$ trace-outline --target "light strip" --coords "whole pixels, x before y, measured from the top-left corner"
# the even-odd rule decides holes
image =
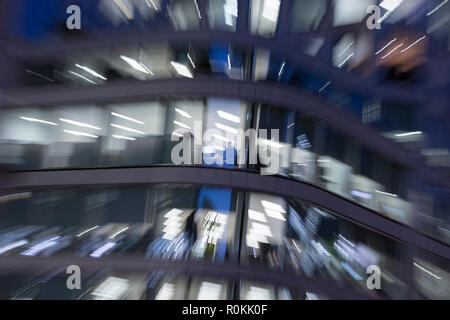
[[[378,51],[374,54],[377,55],[387,48],[389,46],[398,39],[396,38],[395,38],[392,40],[383,47]]]
[[[70,73],[88,82],[93,84],[97,84],[97,83],[87,78],[82,75],[75,72],[71,70],[69,70],[69,74]]]
[[[394,52],[399,48],[404,45],[402,44],[404,43],[401,43],[392,50],[385,55],[380,58],[383,59],[384,59],[390,55]]]
[[[427,16],[430,16],[431,15],[438,10],[449,1],[447,0],[445,0],[435,8],[429,12],[428,11]]]
[[[75,66],[85,71],[94,76],[103,80],[107,80],[108,79],[95,71],[85,66],[79,64],[75,64]]]
[[[175,108],[175,111],[184,117],[188,118],[192,118],[192,116],[190,114],[183,110],[178,108]]]
[[[170,63],[179,75],[190,78],[193,78],[193,76],[191,72],[188,67],[183,64],[173,61],[170,62]]]
[[[285,62],[283,62],[281,66],[280,70],[278,74],[278,77],[280,77],[283,71],[285,66]]]
[[[149,70],[141,64],[134,59],[131,58],[123,55],[121,55],[120,58],[130,65],[132,68],[138,71],[142,72],[146,74],[150,74]]]
[[[236,134],[239,132],[236,129],[225,125],[221,123],[217,123],[216,121],[215,125],[217,128],[234,134]]]
[[[27,69],[26,72],[28,73],[36,76],[46,80],[50,82],[54,82],[54,80],[43,75],[32,71]]]
[[[23,255],[30,256],[34,256],[39,253],[47,249],[48,248],[53,246],[57,244],[57,240],[61,237],[60,236],[56,236],[44,241],[37,244],[33,246],[27,250],[21,253]]]
[[[187,56],[193,68],[197,68],[196,67],[192,59],[189,54],[188,52],[187,55]]]
[[[118,231],[109,237],[111,238],[109,239],[114,239],[115,237],[129,229],[129,227],[126,227]]]
[[[79,136],[83,136],[95,138],[98,138],[98,136],[87,133],[75,131],[69,130],[63,130],[64,132],[74,135]]]
[[[101,130],[101,128],[95,126],[80,122],[73,120],[66,119],[62,118],[59,119],[59,120],[79,127],[84,127],[93,129],[97,130]]]
[[[398,197],[398,195],[386,192],[381,191],[379,190],[375,190],[375,192],[381,194],[390,196],[394,197]]]
[[[20,116],[20,118],[27,121],[36,122],[52,125],[53,125],[55,126],[59,124],[57,124],[53,122],[43,120],[32,118]]]
[[[265,219],[265,214],[261,212],[249,209],[248,211],[248,215],[250,219],[257,221],[263,222],[266,223],[267,221],[266,217]]]
[[[109,242],[107,243],[93,251],[90,255],[92,257],[97,258],[101,257],[104,253],[113,248],[118,244],[114,242]]]
[[[284,213],[286,213],[286,209],[285,211],[282,206],[277,203],[272,202],[270,201],[262,200],[261,203],[263,206],[265,208],[276,211]]]
[[[271,210],[273,209],[264,208],[266,215],[272,218],[283,221],[287,221],[286,220],[283,215],[282,215],[280,211],[276,210]]]
[[[140,124],[146,124],[143,122],[130,117],[120,114],[113,112],[110,113],[113,115],[113,116],[128,120],[129,121],[130,121]]]
[[[283,145],[277,142],[270,140],[264,139],[260,139],[259,143],[262,144],[269,145],[267,146],[273,147],[278,149],[283,147]]]
[[[415,262],[412,264],[418,268],[423,271],[437,279],[440,280],[443,278],[441,277],[436,275],[430,271],[421,266]]]
[[[318,90],[319,93],[323,91],[325,88],[331,84],[331,81],[327,81],[329,82],[325,83],[325,85]]]
[[[117,5],[127,18],[128,20],[132,20],[133,18],[132,14],[130,13],[122,2],[121,0],[113,0],[116,5]]]
[[[189,126],[181,122],[175,120],[173,121],[174,123],[175,124],[189,130],[191,129]]]
[[[153,75],[155,74],[145,65],[141,62],[138,63],[146,70],[148,74]]]
[[[340,57],[352,46],[354,42],[352,40],[344,49],[339,55],[338,57]]]
[[[97,226],[95,226],[84,231],[78,234],[77,233],[77,237],[80,237],[87,233],[96,229],[100,227],[99,226],[98,224]]]
[[[179,133],[175,131],[174,132],[173,130],[172,135],[180,137],[183,137],[184,135]]]
[[[419,42],[426,38],[426,36],[424,36],[420,38],[406,48],[401,51],[401,53],[405,52],[406,51],[415,45]]]
[[[174,216],[178,216],[179,214],[183,212],[183,210],[182,210],[175,208],[173,209],[172,209],[164,215],[165,218],[169,218]]]
[[[115,124],[111,124],[112,127],[114,127],[127,131],[140,134],[144,135],[145,133],[141,131],[127,127]]]
[[[354,53],[351,53],[338,67],[340,68],[344,66],[349,60],[352,56],[353,58]]]
[[[113,135],[111,136],[117,139],[127,140],[134,141],[137,139],[135,138],[130,137],[119,135]]]
[[[194,0],[194,1],[196,8],[199,19],[202,19],[200,11],[198,4],[196,0]]]
[[[408,132],[399,134],[395,134],[396,137],[402,137],[414,135],[419,135],[423,133],[422,131],[416,131],[412,132]]]
[[[217,139],[225,142],[229,142],[234,143],[234,141],[230,139],[228,139],[220,135],[213,135],[213,137]]]
[[[404,0],[385,0],[380,3],[380,5],[381,7],[387,10],[392,12],[393,11],[399,7],[403,1]]]
[[[6,252],[24,245],[28,243],[28,241],[23,239],[9,244],[2,247],[0,247],[0,255]]]
[[[158,7],[156,5],[153,0],[148,0],[146,0],[147,5],[150,7],[151,7],[149,3],[149,1],[151,1],[150,2],[155,10],[158,11],[159,11]]]
[[[100,284],[91,294],[95,296],[95,300],[117,300],[121,299],[128,290],[129,286],[129,280],[121,278],[113,277],[108,277],[105,281]]]
[[[240,117],[237,116],[227,112],[220,110],[218,110],[217,113],[221,118],[231,121],[235,123],[240,123]]]

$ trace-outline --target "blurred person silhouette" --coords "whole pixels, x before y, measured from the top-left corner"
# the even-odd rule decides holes
[[[195,220],[195,211],[192,211],[186,219],[185,229],[185,233],[188,240],[188,244],[189,250],[190,251],[196,242],[197,240],[197,224]]]

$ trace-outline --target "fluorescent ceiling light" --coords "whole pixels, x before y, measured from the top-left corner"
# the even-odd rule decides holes
[[[175,286],[172,284],[168,283],[164,283],[157,295],[156,294],[155,300],[169,300],[173,298],[175,291]]]
[[[199,7],[197,1],[198,0],[194,0],[194,4],[195,4],[198,16],[199,19],[202,19]]]
[[[193,78],[193,76],[191,72],[188,67],[180,63],[179,63],[172,61],[170,63],[177,72],[179,75],[190,78]]]
[[[88,82],[93,84],[97,84],[97,83],[80,74],[75,72],[71,70],[69,70],[69,74],[70,73]]]
[[[270,227],[265,224],[254,222],[252,222],[250,232],[262,235],[269,237],[272,237],[272,233],[271,232]]]
[[[339,57],[341,57],[354,43],[352,40],[343,50],[338,56]]]
[[[135,138],[119,135],[113,135],[111,136],[117,139],[128,140],[133,141],[137,140]]]
[[[95,300],[119,300],[127,291],[129,287],[129,280],[115,277],[108,277],[105,281],[100,284],[92,293],[93,296],[95,296]]]
[[[321,92],[327,87],[331,84],[331,81],[329,81],[325,83],[318,91],[320,93]]]
[[[395,38],[392,40],[383,47],[378,51],[374,54],[377,55],[387,48],[389,46],[398,39],[396,38]]]
[[[346,56],[348,57],[337,66],[340,68],[341,68],[353,57],[354,53],[350,53],[352,54],[349,54],[349,56]]]
[[[268,216],[275,219],[283,221],[287,221],[286,220],[283,215],[282,215],[280,211],[276,210],[271,210],[273,209],[264,208],[265,212],[267,215]]]
[[[175,124],[184,128],[188,130],[192,129],[187,125],[181,122],[174,120],[174,124]]]
[[[116,128],[131,132],[140,134],[144,135],[145,133],[141,131],[127,127],[115,124],[111,124],[111,126],[116,127]]]
[[[187,56],[193,68],[197,68],[196,67],[190,55],[189,54],[188,52],[187,55]]]
[[[220,110],[218,110],[217,113],[221,118],[231,121],[235,123],[240,123],[240,117],[237,116],[227,112]]]
[[[74,135],[78,136],[82,136],[94,138],[98,138],[98,136],[87,133],[75,131],[69,130],[63,130],[64,132]]]
[[[250,219],[257,221],[264,222],[264,223],[268,221],[267,220],[264,213],[249,209],[248,211],[248,215]]]
[[[264,0],[263,10],[262,13],[262,17],[274,22],[277,22],[279,10],[280,2],[280,0]]]
[[[203,281],[201,285],[198,295],[197,300],[219,300],[221,291],[222,290],[222,286],[223,285],[210,282]]]
[[[179,133],[175,131],[174,132],[173,130],[172,135],[180,137],[183,137],[184,135]]]
[[[429,12],[428,11],[427,16],[430,16],[431,15],[438,10],[444,5],[448,2],[448,0],[444,0],[443,2],[439,4],[439,5]]]
[[[114,2],[120,9],[127,18],[128,20],[132,20],[133,18],[133,14],[129,12],[128,8],[126,6],[122,1],[123,0],[113,0]],[[132,5],[130,9],[134,8],[132,7]]]
[[[60,237],[61,236],[56,236],[44,241],[37,244],[33,246],[27,250],[21,253],[23,255],[30,256],[34,256],[50,247],[54,246],[59,242],[57,241]]]
[[[107,243],[93,251],[90,255],[91,257],[98,258],[102,256],[105,253],[113,248],[118,244],[114,242],[107,242]]]
[[[239,132],[236,129],[225,125],[221,123],[217,123],[216,121],[215,125],[217,128],[234,134],[236,134]]]
[[[224,12],[225,24],[229,26],[233,26],[233,17],[238,17],[238,7],[237,0],[226,0],[224,5],[223,8],[224,8]]]
[[[264,200],[262,200],[261,203],[263,206],[265,208],[276,211],[284,213],[286,213],[285,209],[280,205],[276,203]]]
[[[87,72],[95,77],[99,78],[103,80],[107,80],[108,79],[95,71],[85,66],[79,64],[75,64],[75,66]]]
[[[350,194],[360,198],[367,199],[372,199],[372,197],[373,197],[371,193],[369,193],[357,190],[352,190],[351,189]]]
[[[0,255],[6,252],[24,245],[28,243],[28,241],[24,239],[6,245],[2,247],[0,247]]]
[[[179,209],[175,208],[171,210],[164,215],[164,217],[168,218],[170,217],[177,216],[184,211]]]
[[[151,74],[150,70],[142,64],[131,58],[123,55],[121,55],[120,58],[130,65],[133,68],[138,71],[142,72],[146,74]]]
[[[443,278],[439,276],[426,269],[415,262],[412,264],[418,268],[428,274],[439,280],[440,280]]]
[[[128,120],[139,124],[146,124],[143,122],[130,117],[123,115],[113,112],[110,113],[113,115],[113,116]]]
[[[146,0],[146,4],[151,8],[152,6],[154,10],[155,9],[157,11],[159,11],[159,8],[158,8],[153,0]],[[150,5],[151,2],[151,7]]]
[[[388,192],[384,192],[379,190],[375,190],[375,192],[381,194],[390,196],[395,197],[399,197],[395,194],[389,193]]]
[[[72,120],[62,118],[58,119],[63,122],[64,122],[80,127],[84,127],[93,129],[97,130],[101,130],[101,128],[91,125],[85,123]]]
[[[109,239],[114,239],[115,237],[129,229],[129,227],[126,227],[118,231],[109,237],[111,238]]]
[[[272,300],[272,298],[269,290],[264,288],[259,287],[251,286],[248,291],[246,297],[247,300]]]
[[[283,147],[283,145],[277,142],[270,140],[264,139],[260,139],[259,142],[260,144],[264,144],[278,149]]]
[[[383,0],[379,5],[383,8],[387,10],[388,11],[393,11],[404,1],[402,0]]]
[[[281,66],[280,70],[278,74],[278,77],[280,77],[283,71],[285,66],[285,62],[283,62]]]
[[[32,118],[20,116],[20,118],[27,121],[36,122],[52,125],[53,125],[55,126],[59,124],[57,124],[53,122],[43,120]]]
[[[408,132],[399,134],[395,134],[396,137],[403,137],[415,135],[420,135],[424,132],[420,131],[416,131],[412,132]]]
[[[420,38],[406,48],[401,51],[401,53],[405,52],[406,51],[412,47],[414,46],[421,41],[427,37],[425,36],[424,36]]]
[[[402,44],[404,43],[401,43],[392,50],[385,55],[380,58],[383,59],[387,57],[397,50],[399,48],[404,45]]]
[[[183,110],[178,108],[175,108],[175,111],[184,117],[188,118],[192,118],[192,116],[190,114]]]
[[[77,237],[80,237],[87,233],[96,229],[100,227],[99,226],[98,224],[97,226],[95,226],[84,231],[78,234],[77,233]]]

